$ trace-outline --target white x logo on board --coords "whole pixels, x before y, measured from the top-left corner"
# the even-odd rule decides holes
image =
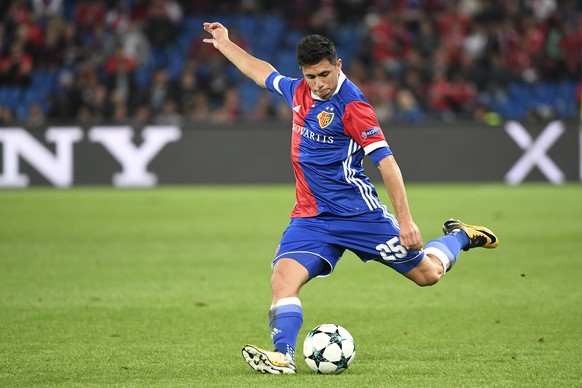
[[[562,184],[565,180],[565,176],[555,163],[550,159],[546,153],[565,131],[563,123],[559,121],[555,121],[551,123],[546,127],[535,141],[532,138],[528,132],[520,123],[513,121],[506,122],[505,130],[525,153],[514,165],[506,175],[504,180],[508,183],[513,185],[521,183],[533,168],[537,166],[550,182],[557,184]]]

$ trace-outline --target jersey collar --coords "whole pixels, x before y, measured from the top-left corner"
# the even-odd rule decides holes
[[[331,99],[334,95],[338,93],[343,83],[346,79],[346,78],[345,74],[341,71],[340,71],[338,79],[338,84],[336,89],[330,98]],[[316,100],[323,101],[327,101],[329,100],[323,99],[319,97],[311,91],[311,96]]]

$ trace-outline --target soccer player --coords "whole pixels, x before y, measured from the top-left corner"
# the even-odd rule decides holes
[[[303,320],[299,291],[312,278],[330,275],[346,249],[352,251],[364,262],[372,260],[387,265],[420,286],[434,285],[452,267],[461,251],[478,247],[496,248],[500,240],[487,228],[468,224],[450,218],[443,226],[444,236],[423,245],[421,234],[411,215],[401,172],[386,141],[373,109],[357,87],[344,74],[334,45],[328,38],[318,35],[308,35],[299,42],[296,49],[296,60],[303,74],[302,80],[283,76],[270,64],[251,55],[229,40],[227,28],[217,22],[206,22],[202,28],[212,36],[202,40],[216,48],[244,74],[260,86],[282,96],[293,111],[291,156],[296,182],[296,201],[288,227],[284,232],[273,261],[271,281],[272,301],[269,313],[269,324],[275,351],[265,350],[249,344],[242,348],[243,357],[254,370],[265,373],[295,373],[294,356],[297,339]],[[380,171],[393,208],[394,215],[380,202],[375,188],[364,173],[362,162],[366,154]]]

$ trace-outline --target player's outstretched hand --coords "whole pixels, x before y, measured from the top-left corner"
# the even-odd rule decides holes
[[[229,40],[228,35],[228,30],[221,23],[217,22],[205,22],[203,25],[203,29],[207,32],[212,35],[212,38],[204,38],[202,42],[213,44],[216,49],[218,46],[221,42]]]

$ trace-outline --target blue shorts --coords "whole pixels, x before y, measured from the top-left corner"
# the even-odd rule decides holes
[[[337,263],[346,249],[353,251],[364,263],[372,260],[387,265],[403,275],[413,269],[423,259],[424,251],[409,251],[400,245],[398,224],[392,215],[387,215],[380,211],[370,213],[351,217],[323,216],[291,219],[290,223],[284,232],[273,261],[273,265],[282,258],[290,258],[302,264],[309,271],[309,279],[318,276],[322,277],[331,274]]]

